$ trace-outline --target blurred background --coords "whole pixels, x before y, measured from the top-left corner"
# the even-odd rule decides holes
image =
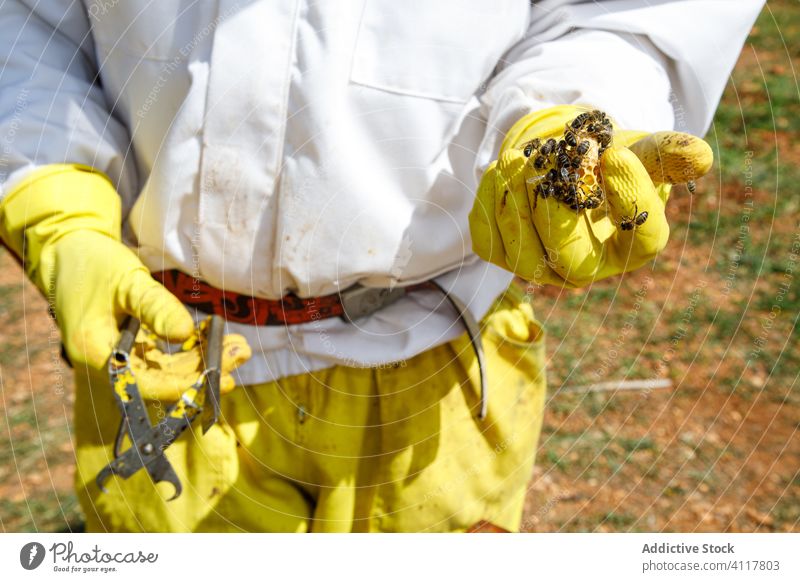
[[[797,0],[770,0],[746,43],[707,138],[715,151],[716,166],[691,195],[684,187],[675,187],[667,210],[672,230],[669,246],[654,263],[633,274],[604,281],[587,290],[535,289],[532,302],[548,334],[550,392],[536,466],[530,485],[523,525],[524,531],[800,531],[800,194],[800,90],[796,68],[800,63],[800,5]],[[74,457],[70,424],[72,401],[71,372],[60,359],[59,333],[47,314],[47,306],[11,256],[0,247],[0,531],[79,531],[83,520],[72,489]]]

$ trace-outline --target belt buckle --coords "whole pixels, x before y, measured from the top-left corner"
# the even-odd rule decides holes
[[[387,288],[377,288],[365,287],[359,284],[357,284],[340,292],[340,301],[343,311],[341,318],[352,323],[357,319],[369,315],[394,302],[406,294],[403,287]]]

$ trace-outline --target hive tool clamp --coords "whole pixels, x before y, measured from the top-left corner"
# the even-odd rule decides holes
[[[207,332],[206,348],[203,352],[205,366],[195,383],[188,387],[177,401],[166,409],[161,419],[156,424],[152,424],[130,365],[130,356],[140,325],[138,318],[130,317],[124,322],[119,341],[108,360],[108,372],[115,399],[122,416],[114,447],[114,459],[97,474],[96,482],[102,492],[106,492],[105,483],[113,474],[126,479],[145,467],[154,484],[165,481],[173,485],[175,492],[169,500],[178,498],[182,491],[182,485],[165,454],[166,450],[197,417],[201,416],[204,435],[217,421],[220,413],[220,386],[222,347],[224,322],[220,316],[212,316]],[[126,434],[130,441],[130,447],[122,451]]]

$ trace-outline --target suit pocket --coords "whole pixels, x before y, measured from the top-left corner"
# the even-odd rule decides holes
[[[402,94],[445,101],[463,103],[479,91],[508,47],[521,37],[527,23],[528,3],[515,0],[503,0],[491,3],[475,1],[453,0],[399,2],[387,0],[367,0],[360,24],[351,73],[351,82]]]

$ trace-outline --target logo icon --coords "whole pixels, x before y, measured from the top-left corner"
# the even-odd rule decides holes
[[[20,552],[20,562],[23,568],[27,570],[33,570],[40,566],[44,559],[46,554],[44,546],[37,542],[29,542],[23,546]]]

